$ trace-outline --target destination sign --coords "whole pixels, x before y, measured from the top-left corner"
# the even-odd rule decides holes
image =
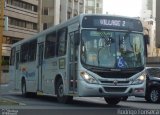
[[[143,30],[142,25],[140,21],[136,19],[126,18],[121,17],[109,16],[85,16],[83,19],[82,23],[82,27],[85,28],[93,28],[108,29],[116,29],[125,30],[138,31],[142,32]]]

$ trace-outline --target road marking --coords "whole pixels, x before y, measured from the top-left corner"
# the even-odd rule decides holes
[[[20,102],[14,100],[18,99],[13,97],[8,96],[10,97],[5,97],[4,99],[12,102],[17,103],[20,105],[26,106],[25,105],[27,104]]]

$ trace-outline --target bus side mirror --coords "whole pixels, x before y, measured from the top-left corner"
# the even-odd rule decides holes
[[[74,42],[76,47],[77,46],[78,46],[80,42],[80,33],[78,31],[76,34],[75,32],[74,39],[75,37],[75,42]]]

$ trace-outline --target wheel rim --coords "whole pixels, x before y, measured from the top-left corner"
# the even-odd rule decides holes
[[[58,89],[58,93],[60,97],[63,97],[63,93],[64,95],[63,90],[63,85],[61,84]]]
[[[151,99],[151,101],[156,102],[158,99],[158,94],[159,96],[158,90],[152,90],[151,95],[150,93]]]

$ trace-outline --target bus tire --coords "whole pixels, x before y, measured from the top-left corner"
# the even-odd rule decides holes
[[[104,97],[105,101],[110,105],[117,105],[121,100],[122,99],[118,97],[116,98],[112,98]]]
[[[26,86],[26,82],[23,78],[21,85],[21,88],[22,96],[26,97],[27,95]]]
[[[66,96],[64,95],[63,84],[62,79],[61,80],[60,78],[56,84],[56,88],[57,98],[58,102],[63,103],[68,103],[72,102],[73,98],[73,96]]]

